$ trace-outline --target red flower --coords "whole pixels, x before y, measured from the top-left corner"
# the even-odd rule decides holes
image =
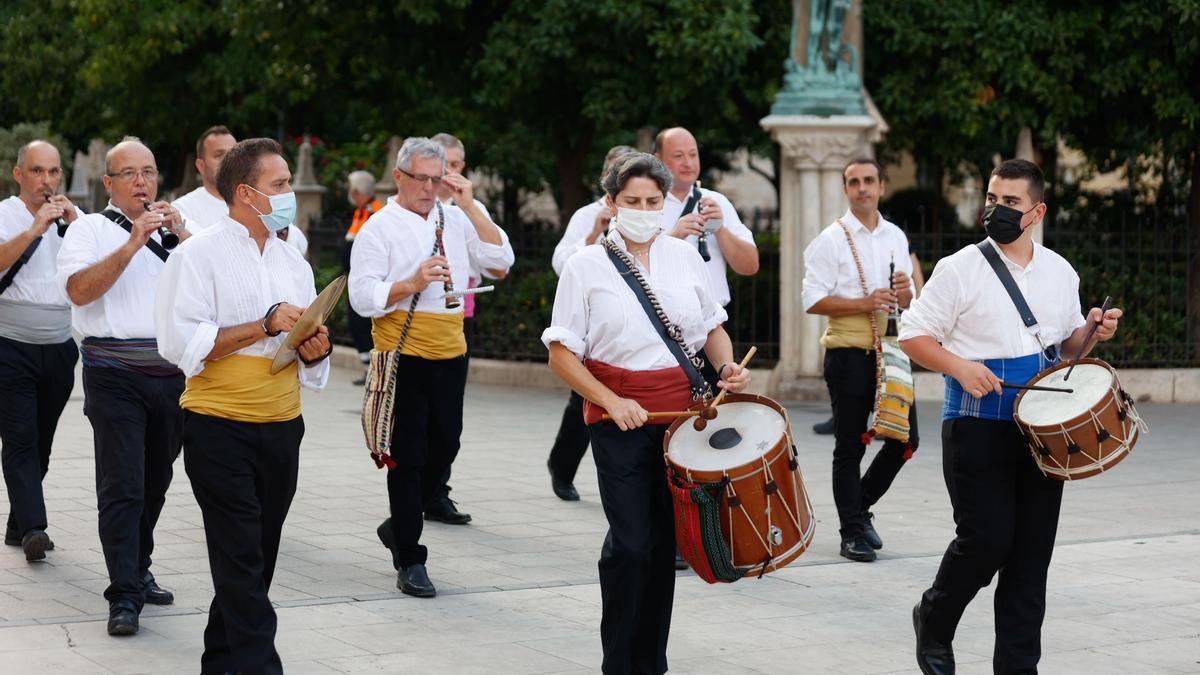
[[[363,168],[365,164],[363,160],[359,159],[355,161],[355,166],[358,170]]]

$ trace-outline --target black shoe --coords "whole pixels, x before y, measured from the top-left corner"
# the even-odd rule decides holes
[[[842,540],[840,551],[840,555],[853,561],[860,562],[871,562],[876,560],[877,556],[874,549],[872,549],[862,535],[853,539]]]
[[[683,557],[677,548],[675,555],[675,570],[685,570],[689,569],[689,563]]]
[[[822,422],[813,425],[812,429],[815,434],[822,435],[830,435],[835,432],[834,419],[832,416],[830,418]]]
[[[955,671],[954,657],[951,645],[939,642],[924,634],[923,620],[920,612],[921,602],[913,607],[913,623],[916,636],[916,653],[917,663],[923,675],[953,675]]]
[[[173,593],[160,587],[151,573],[148,571],[142,580],[142,588],[144,595],[145,602],[149,604],[160,605],[171,605],[174,600]]]
[[[23,545],[22,538],[23,537],[17,536],[6,535],[4,541],[5,545],[16,547],[20,547]],[[54,543],[51,539],[45,549],[47,551],[51,551],[55,549]]]
[[[114,636],[124,636],[136,634],[139,629],[138,612],[132,603],[126,600],[110,603],[110,614],[107,626],[108,634]]]
[[[447,497],[442,497],[426,508],[424,516],[425,520],[432,520],[450,524],[468,524],[471,520],[471,515],[457,511],[455,502]]]
[[[551,476],[552,490],[556,496],[565,501],[579,501],[580,497],[575,487],[570,482],[560,480],[556,477],[552,467],[547,462],[547,466]]]
[[[436,596],[436,589],[429,578],[424,564],[413,564],[398,570],[397,586],[402,593],[417,597],[429,598]]]
[[[878,550],[883,547],[882,541],[877,532],[873,526],[873,513],[868,511],[863,514],[863,521],[864,537],[868,545],[873,549]]]
[[[26,533],[22,538],[21,545],[23,549],[27,562],[42,560],[46,557],[45,552],[51,548],[51,542],[45,531],[40,529],[33,529]]]
[[[377,528],[377,535],[382,544],[391,552],[394,569],[399,570],[401,566],[396,550],[395,537],[392,529],[390,516],[382,522]]]

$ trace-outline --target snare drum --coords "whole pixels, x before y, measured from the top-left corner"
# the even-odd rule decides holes
[[[680,418],[671,425],[664,439],[668,481],[675,504],[677,544],[681,553],[699,575],[707,581],[734,581],[742,576],[773,571],[788,564],[804,552],[812,541],[815,523],[798,464],[785,409],[772,399],[756,395],[728,394],[716,410],[718,415],[701,430],[694,429],[695,418]]]
[[[1101,359],[1087,358],[1078,360],[1069,380],[1063,381],[1070,363],[1063,362],[1038,374],[1027,384],[1072,389],[1071,393],[1025,390],[1017,394],[1014,405],[1014,418],[1032,452],[1032,456],[1045,476],[1061,480],[1074,480],[1090,477],[1110,469],[1126,457],[1146,427],[1135,409],[1132,397],[1122,389],[1114,369]]]

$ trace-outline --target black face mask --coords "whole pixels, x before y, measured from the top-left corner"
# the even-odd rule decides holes
[[[982,221],[986,232],[996,243],[1008,245],[1018,239],[1022,235],[1021,218],[1034,209],[1024,212],[996,203],[992,203],[985,206]]]

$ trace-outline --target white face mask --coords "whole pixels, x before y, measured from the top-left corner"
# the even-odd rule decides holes
[[[627,241],[640,244],[648,241],[661,231],[662,221],[662,210],[654,211],[641,210],[618,207],[615,222],[616,228]]]

